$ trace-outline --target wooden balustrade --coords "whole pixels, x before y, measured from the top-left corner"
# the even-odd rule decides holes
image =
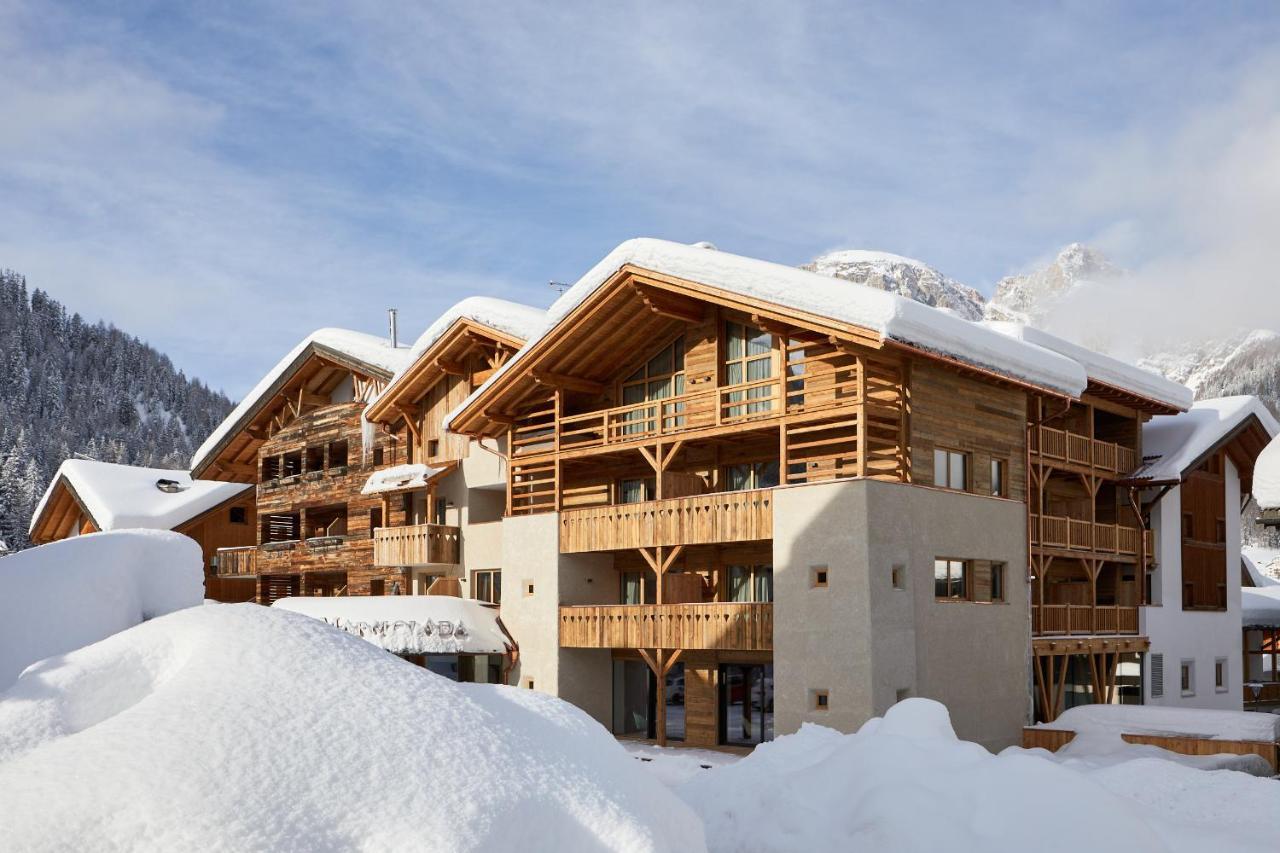
[[[1132,449],[1116,443],[1093,439],[1073,432],[1047,427],[1039,427],[1031,431],[1032,438],[1031,445],[1032,452],[1046,459],[1060,461],[1076,465],[1119,474],[1129,474],[1138,467],[1137,453]]]
[[[1031,514],[1032,545],[1040,547],[1084,551],[1100,554],[1109,554],[1121,556],[1136,556],[1138,552],[1139,534],[1138,528],[1126,525],[1112,524],[1092,524],[1088,521],[1063,517]],[[1154,540],[1152,532],[1146,531],[1147,546],[1146,554],[1149,559],[1153,554]]]
[[[1032,605],[1032,632],[1036,636],[1138,634],[1138,606],[1101,606],[1066,604]]]
[[[419,524],[396,527],[384,527],[374,531],[374,564],[378,566],[405,566],[427,564],[456,564],[460,562],[459,556],[460,533],[458,527],[434,524]]]
[[[222,577],[251,576],[257,575],[256,560],[257,550],[256,546],[243,546],[245,547],[225,548],[218,549],[216,553],[217,561],[217,576]]]
[[[650,547],[662,545],[686,545],[765,540],[772,538],[772,489],[716,493],[656,501],[567,510],[560,515],[560,547],[562,554]]]
[[[769,603],[706,603],[651,605],[602,605],[560,607],[560,646],[578,648],[654,648],[743,651],[772,651],[773,605]]]

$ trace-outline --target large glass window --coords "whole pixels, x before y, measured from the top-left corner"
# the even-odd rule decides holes
[[[633,660],[614,660],[613,665],[613,734],[648,736],[652,711],[649,687],[652,672],[644,662]]]
[[[501,570],[480,570],[473,573],[473,597],[477,600],[499,605],[501,599]]]
[[[728,570],[728,597],[731,602],[773,602],[773,569],[771,565],[729,565]]]
[[[773,664],[753,665],[728,664],[720,667],[720,739],[722,743],[736,745],[755,745],[773,739]]]
[[[730,322],[726,324],[725,384],[731,386],[755,383],[763,383],[738,391],[731,391],[727,396],[727,403],[737,403],[743,400],[743,405],[731,405],[725,409],[725,417],[734,418],[772,410],[776,383],[762,382],[775,376],[771,334],[749,325]]]
[[[637,605],[642,603],[643,590],[642,573],[638,572],[625,572],[621,573],[620,603],[626,605]]]
[[[666,736],[669,740],[684,741],[686,734],[685,696],[685,670],[683,662],[677,662],[669,669],[665,678],[665,714]]]
[[[935,559],[935,596],[939,599],[968,599],[968,562],[963,560]]]
[[[725,470],[726,475],[725,482],[726,491],[734,491],[776,487],[779,482],[779,465],[776,461],[759,462],[728,466]]]
[[[965,491],[968,487],[968,456],[964,453],[943,449],[934,449],[934,486]]]
[[[685,390],[685,357],[683,336],[665,347],[625,380],[622,387],[623,406],[651,402],[657,405],[638,408],[623,414],[623,434],[630,435],[657,431],[661,419],[663,428],[682,427],[683,423],[684,403],[663,404],[659,401],[683,395]]]

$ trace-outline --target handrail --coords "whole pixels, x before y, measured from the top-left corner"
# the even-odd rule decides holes
[[[1092,524],[1086,520],[1058,516],[1040,515],[1032,513],[1031,517],[1032,545],[1131,556],[1137,556],[1139,528],[1129,525],[1096,523]],[[1146,554],[1152,556],[1154,539],[1150,531],[1145,531],[1147,538]]]
[[[1124,474],[1132,473],[1137,467],[1137,451],[1121,444],[1095,439],[1075,432],[1044,426],[1032,431],[1032,452],[1045,458],[1059,460],[1078,465]]]
[[[668,545],[708,544],[772,539],[772,489],[712,493],[654,501],[563,510],[560,519],[560,545],[562,554]]]
[[[1139,629],[1138,606],[1132,605],[1045,604],[1032,606],[1032,632],[1036,636],[1137,634]]]
[[[562,606],[559,610],[559,640],[562,647],[595,648],[663,648],[770,651],[773,647],[773,603],[737,602],[714,602],[659,605],[592,605]]]

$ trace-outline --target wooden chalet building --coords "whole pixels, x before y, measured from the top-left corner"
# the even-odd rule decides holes
[[[366,334],[338,329],[323,329],[312,334],[285,356],[194,454],[192,475],[254,485],[256,494],[253,544],[217,551],[217,575],[225,581],[252,584],[255,600],[266,604],[284,596],[408,593],[409,578],[403,568],[379,566],[374,559],[374,530],[404,521],[397,506],[386,516],[380,499],[360,494],[371,471],[404,460],[405,446],[362,421],[365,406],[409,360],[409,349]]]

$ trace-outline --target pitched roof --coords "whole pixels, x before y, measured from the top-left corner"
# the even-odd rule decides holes
[[[61,485],[67,487],[100,531],[128,528],[174,529],[249,489],[251,485],[207,480],[193,480],[187,471],[139,467],[88,460],[71,459],[63,462],[37,505],[30,524],[30,532],[35,531],[54,494]],[[176,484],[174,492],[162,491],[157,485],[158,480],[169,480]]]
[[[1254,483],[1254,495],[1260,507],[1265,510],[1280,509],[1280,437],[1275,437],[1259,456],[1255,464]]]
[[[1041,346],[1014,338],[898,295],[779,264],[702,247],[640,237],[621,244],[588,271],[550,307],[543,328],[529,338],[525,346],[446,419],[446,425],[523,360],[555,328],[625,266],[661,274],[810,315],[814,315],[872,331],[883,338],[943,356],[1056,393],[1078,397],[1088,384],[1086,372],[1076,361]]]
[[[1188,411],[1175,415],[1157,416],[1143,426],[1142,439],[1144,463],[1131,477],[1136,480],[1169,481],[1180,479],[1186,471],[1200,464],[1206,455],[1229,440],[1243,429],[1251,427],[1270,438],[1280,434],[1280,425],[1257,397],[1243,395],[1198,401]]]
[[[350,362],[368,370],[382,379],[388,380],[410,362],[410,349],[406,347],[392,348],[386,339],[360,332],[336,328],[324,328],[311,333],[279,360],[199,447],[192,458],[192,470],[199,472],[212,461],[223,444],[246,426],[259,409],[276,391],[278,385],[302,365],[311,353],[318,353]]]

